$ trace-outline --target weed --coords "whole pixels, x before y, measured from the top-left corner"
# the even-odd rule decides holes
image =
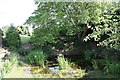
[[[35,50],[29,53],[31,54],[28,54],[27,59],[26,59],[28,63],[33,64],[31,65],[36,64],[37,66],[42,65],[40,66],[45,67],[45,61],[47,56],[46,56],[42,50]]]
[[[57,59],[58,62],[61,69],[69,69],[70,67],[68,60],[64,58],[65,57],[61,54],[60,53]]]

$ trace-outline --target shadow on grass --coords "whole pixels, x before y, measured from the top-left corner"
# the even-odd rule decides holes
[[[110,73],[103,74],[105,73],[99,70],[90,70],[92,71],[88,71],[86,75],[85,74],[84,78],[120,78],[120,75],[118,74],[108,74]]]

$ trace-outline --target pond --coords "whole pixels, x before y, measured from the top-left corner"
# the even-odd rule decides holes
[[[45,71],[44,70],[42,67],[34,66],[36,67],[24,67],[23,70],[23,74],[26,76],[32,74],[38,74]],[[58,66],[50,66],[49,68],[48,66],[48,71],[50,71],[52,73],[56,71],[59,71],[60,67]],[[47,70],[47,69],[46,68],[46,70]]]
[[[54,66],[52,67],[48,67],[49,69],[50,70],[54,72],[55,71],[57,71],[61,68],[58,66]]]

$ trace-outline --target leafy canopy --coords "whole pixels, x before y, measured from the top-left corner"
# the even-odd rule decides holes
[[[66,37],[67,36],[82,35],[82,37],[80,37],[80,39],[86,41],[92,39],[99,42],[98,44],[104,46],[112,47],[114,48],[118,48],[119,42],[119,21],[115,21],[120,19],[119,15],[117,15],[119,12],[120,11],[116,12],[116,9],[119,9],[119,3],[107,2],[67,2],[45,2],[43,3],[38,3],[38,7],[37,10],[35,10],[32,16],[30,16],[26,22],[26,24],[32,25],[37,27],[38,28],[34,29],[32,40],[35,45],[43,45],[47,43],[57,43],[58,39],[60,39],[61,35],[61,32],[64,32]],[[86,33],[88,29],[90,29],[93,31],[92,34],[88,34]],[[106,36],[108,37],[106,38],[102,38]],[[116,18],[118,19],[115,19]]]

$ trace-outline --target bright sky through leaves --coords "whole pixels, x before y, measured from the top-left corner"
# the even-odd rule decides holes
[[[12,23],[15,25],[22,25],[31,14],[36,8],[36,5],[34,4],[34,0],[0,0],[0,27],[7,25],[10,25]]]

